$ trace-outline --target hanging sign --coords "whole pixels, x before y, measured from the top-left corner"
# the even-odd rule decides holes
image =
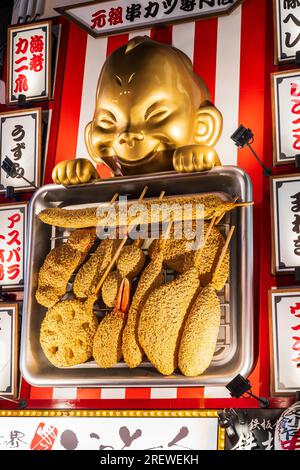
[[[293,272],[296,267],[300,266],[300,175],[287,175],[285,176],[276,176],[271,178],[271,206],[272,228],[272,274]]]
[[[273,0],[275,13],[274,17],[275,21],[274,29],[275,31],[275,62],[281,64],[279,63],[291,62],[295,60],[297,51],[300,50],[300,2],[293,0]]]
[[[295,156],[300,153],[300,71],[298,70],[291,71],[272,74],[272,99],[273,121],[273,142],[274,156],[273,160],[275,165],[285,164],[294,162]]]
[[[269,311],[271,338],[270,340],[271,360],[271,373],[272,395],[293,395],[299,390],[300,378],[300,289],[295,289],[273,290],[269,291]]]
[[[218,427],[218,416],[216,411],[155,411],[90,411],[78,411],[74,413],[66,410],[54,411],[28,411],[23,416],[17,411],[1,412],[1,423],[0,450],[139,450],[162,449],[174,450],[224,450],[224,431]],[[99,464],[110,464],[109,453],[99,453]],[[170,418],[173,422],[170,427]]]
[[[117,0],[99,1],[99,0],[77,5],[73,5],[57,8],[55,10],[72,21],[76,23],[94,37],[106,35],[116,34],[134,29],[143,28],[149,28],[162,24],[180,22],[210,16],[218,16],[231,13],[232,10],[242,3],[242,0],[194,0],[190,1],[182,0],[170,0],[156,1],[142,0],[135,2],[131,0]]]
[[[0,396],[11,397],[15,397],[17,393],[17,361],[18,357],[17,353],[18,341],[18,308],[17,304],[7,304],[1,303],[0,306]]]
[[[41,108],[33,108],[20,111],[16,111],[4,113],[0,113],[0,182],[3,186],[0,192],[5,192],[5,186],[13,186],[16,192],[31,191],[40,186],[41,148]],[[6,173],[1,167],[2,163],[6,156],[14,163],[16,172],[12,175],[8,177]],[[25,177],[28,181],[27,183],[21,176]]]
[[[0,205],[0,218],[1,222],[0,227],[0,285],[3,289],[16,290],[22,289],[24,286],[24,258],[26,246],[27,212],[27,203]]]
[[[27,101],[42,100],[49,99],[51,92],[51,22],[35,23],[36,22],[25,25],[16,26],[8,28],[8,55],[7,78],[7,103],[16,103],[20,94],[25,95]]]

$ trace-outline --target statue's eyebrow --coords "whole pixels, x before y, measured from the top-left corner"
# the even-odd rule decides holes
[[[123,83],[122,84],[122,79],[117,75],[115,75],[116,80],[121,87]]]
[[[133,72],[129,78],[128,83],[129,85],[131,83],[135,75],[135,72]]]

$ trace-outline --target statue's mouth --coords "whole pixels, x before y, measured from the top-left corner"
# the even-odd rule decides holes
[[[152,151],[142,158],[137,160],[133,160],[125,159],[118,155],[117,157],[120,162],[121,162],[123,166],[137,166],[149,162],[153,159],[157,157],[157,153],[161,151],[163,151],[167,148],[160,142],[159,141],[155,147],[154,147]]]

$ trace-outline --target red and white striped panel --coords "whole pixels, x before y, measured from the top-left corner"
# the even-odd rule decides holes
[[[223,163],[236,165],[237,161],[237,149],[230,137],[239,124],[239,98],[241,23],[241,6],[228,16],[202,21],[181,24],[155,30],[144,30],[121,35],[94,39],[89,35],[87,39],[80,113],[76,157],[88,157],[84,141],[84,129],[87,123],[92,119],[94,108],[95,92],[100,71],[107,57],[118,47],[128,42],[128,40],[137,35],[147,35],[162,42],[172,44],[187,54],[193,62],[195,71],[204,78],[208,85],[214,102],[223,114],[224,120],[224,128],[222,136],[217,146],[217,150]]]
[[[36,387],[31,387],[30,392],[30,400],[81,400],[85,399],[92,400],[108,400],[106,399],[122,400],[135,399],[133,400],[154,399],[193,399],[216,398],[230,398],[228,390],[224,387],[220,387],[170,388],[70,388],[54,388],[46,387],[42,388]]]

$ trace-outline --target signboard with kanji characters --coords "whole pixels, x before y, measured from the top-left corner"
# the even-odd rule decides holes
[[[300,69],[291,71],[276,73],[272,74],[272,100],[273,122],[273,157],[274,165],[287,164],[295,161],[295,155],[300,154]]]
[[[273,0],[275,13],[274,17],[275,21],[274,27],[275,33],[275,62],[278,63],[293,62],[296,57],[296,53],[300,48],[300,4],[299,0]]]
[[[224,14],[228,14],[242,2],[242,0],[170,0],[156,1],[142,0],[138,1],[126,0],[115,0],[101,1],[97,0],[82,4],[56,8],[55,10],[83,28],[94,37],[105,35],[116,34],[133,29],[144,28],[164,24],[186,21],[203,17],[214,16],[218,16]]]
[[[293,395],[299,390],[300,378],[300,289],[294,289],[270,290],[269,295],[270,331],[271,335],[270,339],[271,361],[271,373],[272,395]]]
[[[18,339],[17,335],[18,331],[18,308],[17,304],[7,304],[1,303],[0,306],[0,396],[15,397],[17,390],[17,357]]]
[[[20,203],[16,204],[0,205],[0,218],[1,222],[0,227],[0,285],[3,289],[16,290],[22,289],[24,285],[24,260],[26,245],[27,213],[27,203]]]
[[[43,411],[37,412],[26,412],[26,418],[15,416],[13,411],[6,418],[5,411],[1,413],[0,450],[133,450],[161,450],[165,449],[174,450],[215,450],[224,448],[224,430],[219,430],[217,412],[201,410],[193,412],[183,412],[170,411],[132,411],[108,412],[95,410],[86,412],[76,412],[75,416],[66,411],[55,411],[43,416]],[[112,463],[101,458],[108,453],[100,453],[99,464]]]
[[[0,189],[0,193],[5,191],[5,186],[13,186],[16,192],[20,191],[31,191],[40,186],[41,154],[41,108],[32,108],[19,111],[0,113],[0,182],[3,187]],[[15,171],[9,177],[1,167],[3,161],[7,156],[14,163]],[[24,180],[21,176],[25,177],[28,181]]]
[[[45,22],[41,23],[33,23],[8,28],[8,56],[7,79],[7,103],[16,103],[20,94],[25,95],[27,101],[42,100],[49,99],[51,94],[51,22]]]
[[[271,206],[272,228],[272,273],[290,273],[296,270],[294,269],[300,266],[300,174],[296,175],[277,176],[271,177]]]

